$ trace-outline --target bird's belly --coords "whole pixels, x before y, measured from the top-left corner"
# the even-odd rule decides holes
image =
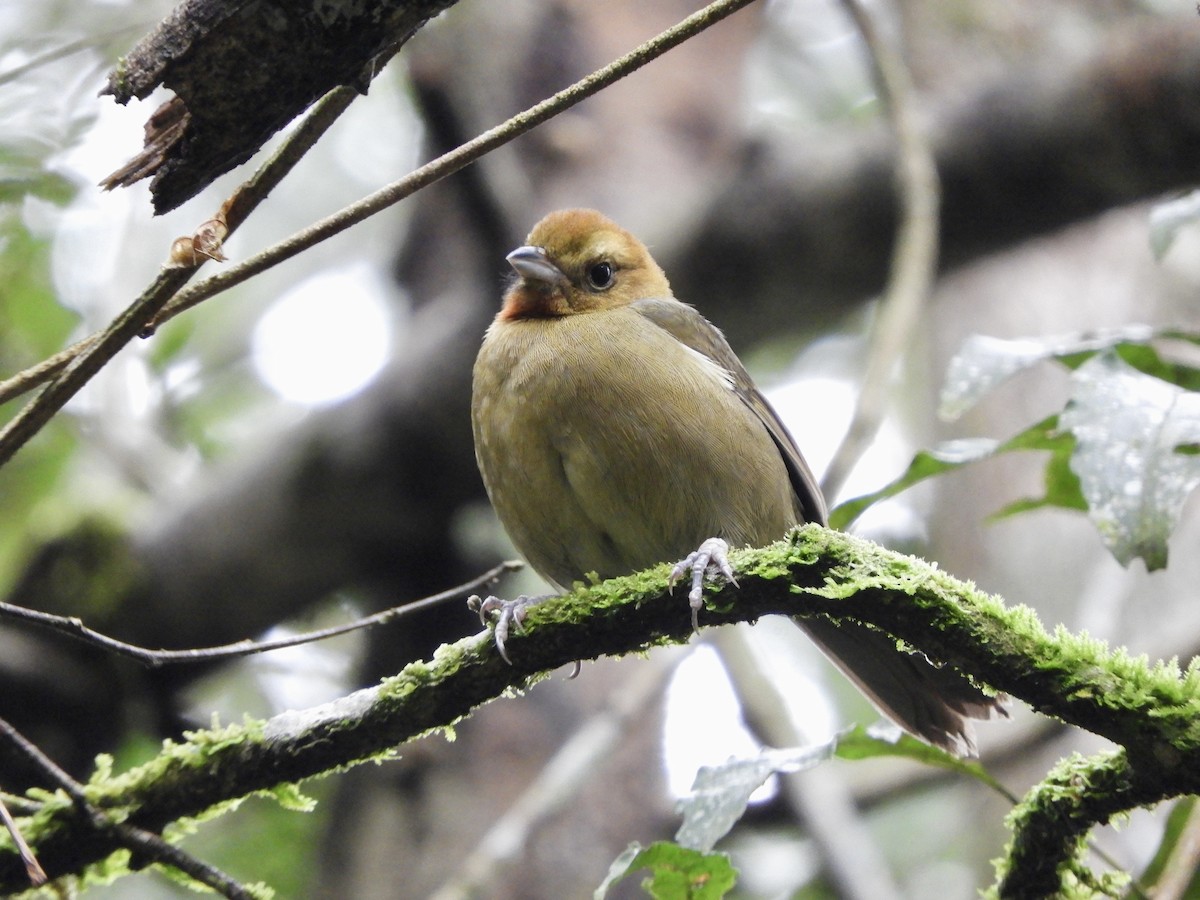
[[[586,341],[577,345],[577,353],[539,354],[529,347],[509,368],[505,386],[482,401],[491,407],[476,414],[478,455],[492,501],[516,546],[540,573],[563,587],[591,573],[608,578],[683,557],[708,537],[721,536],[735,546],[767,543],[780,538],[796,519],[787,471],[765,428],[733,392],[700,368],[678,342],[668,338],[658,346],[596,354],[588,354]],[[646,354],[667,355],[670,365],[647,366]],[[611,330],[596,339],[612,339]]]

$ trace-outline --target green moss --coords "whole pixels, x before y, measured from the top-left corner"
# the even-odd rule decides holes
[[[1104,820],[1123,815],[1126,798],[1121,795],[1128,783],[1130,768],[1125,754],[1119,751],[1087,758],[1074,754],[1060,761],[1048,774],[1009,814],[1007,821],[1013,833],[1004,858],[996,861],[997,885],[985,896],[1051,896],[1073,898],[1120,897],[1129,881],[1128,874],[1115,871],[1096,876],[1083,862],[1088,832],[1094,823],[1097,810],[1112,809]],[[1045,860],[1057,862],[1054,873],[1039,871],[1037,864]]]
[[[118,102],[124,102],[119,98],[127,98],[132,94],[128,81],[129,70],[128,65],[128,60],[126,56],[120,56],[117,60],[109,77],[114,96],[118,98]]]
[[[205,768],[214,757],[246,742],[260,742],[263,738],[264,721],[247,717],[241,725],[220,726],[185,733],[186,743],[177,743],[168,739],[163,742],[161,752],[154,758],[121,774],[111,774],[111,759],[105,756],[98,757],[96,768],[85,787],[85,793],[91,802],[105,809],[110,814],[149,788],[162,783],[178,770],[188,768]]]

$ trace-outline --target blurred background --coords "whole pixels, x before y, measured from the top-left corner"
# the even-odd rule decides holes
[[[760,2],[453,178],[186,314],[119,355],[0,475],[0,597],[83,619],[94,628],[149,647],[197,647],[324,626],[447,588],[512,555],[475,472],[468,413],[471,362],[501,294],[505,255],[547,210],[594,205],[643,238],[683,298],[724,329],[820,474],[848,423],[896,225],[891,146],[859,36],[834,0]],[[968,335],[1041,336],[1136,323],[1192,325],[1200,278],[1200,233],[1183,232],[1162,260],[1150,253],[1150,207],[1200,179],[1200,27],[1192,4],[1152,0],[900,1],[871,7],[888,39],[902,41],[944,180],[942,273],[890,394],[888,420],[835,501],[873,490],[900,474],[915,451],[951,437],[1006,437],[1062,407],[1068,376],[1051,364],[1022,374],[953,424],[937,419],[937,399],[948,361]],[[307,815],[256,799],[203,827],[184,845],[243,880],[271,883],[282,897],[449,898],[455,873],[568,737],[602,712],[624,709],[624,731],[555,815],[537,821],[512,855],[494,862],[479,897],[589,897],[620,850],[674,833],[673,803],[698,768],[757,747],[715,648],[699,639],[689,648],[594,663],[483,708],[455,730],[402,748],[399,759],[303,786],[320,803]],[[96,95],[115,60],[171,9],[168,2],[0,2],[0,375],[6,377],[104,325],[154,278],[174,236],[191,233],[250,171],[244,166],[177,210],[154,219],[145,185],[104,194],[94,185],[140,149],[143,122],[167,94],[122,108]],[[238,261],[592,71],[700,6],[696,1],[465,0],[425,27],[224,249]],[[373,681],[480,627],[456,602],[382,630],[224,666],[148,671],[33,630],[0,627],[0,713],[75,775],[85,776],[99,751],[132,765],[185,728],[313,705]],[[1191,658],[1200,646],[1196,509],[1189,506],[1164,572],[1116,563],[1082,514],[1052,509],[989,522],[997,508],[1041,490],[1043,459],[1009,456],[933,481],[874,508],[855,529],[1067,625],[1151,656]],[[854,897],[835,860],[868,860],[894,897],[970,898],[991,881],[1008,802],[979,784],[897,760],[827,763],[801,792],[835,788],[858,827],[826,834],[820,802],[794,803],[772,783],[721,848],[733,854],[744,897]],[[812,741],[877,715],[794,631],[765,621],[748,631],[754,657],[780,680],[800,733]],[[1102,749],[1103,741],[1016,708],[1012,722],[981,726],[983,763],[1019,795],[1064,754]],[[1158,846],[1163,810],[1095,836],[1119,865],[1137,872]],[[86,892],[88,897],[172,898],[186,891],[151,872]],[[0,789],[23,790],[31,773],[3,759]],[[503,596],[541,588],[526,574],[500,586]]]

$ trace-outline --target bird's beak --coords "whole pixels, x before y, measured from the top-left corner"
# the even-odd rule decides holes
[[[519,247],[507,255],[506,259],[518,275],[524,280],[539,282],[549,287],[566,286],[568,280],[562,271],[551,261],[543,248],[529,245]]]

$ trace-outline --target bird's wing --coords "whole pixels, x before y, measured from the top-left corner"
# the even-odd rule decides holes
[[[783,457],[805,521],[825,525],[827,514],[825,503],[815,478],[791,435],[767,400],[754,384],[746,370],[729,345],[721,331],[705,319],[694,307],[671,298],[654,298],[635,301],[630,307],[686,346],[710,360],[729,374],[732,388],[767,429]]]

